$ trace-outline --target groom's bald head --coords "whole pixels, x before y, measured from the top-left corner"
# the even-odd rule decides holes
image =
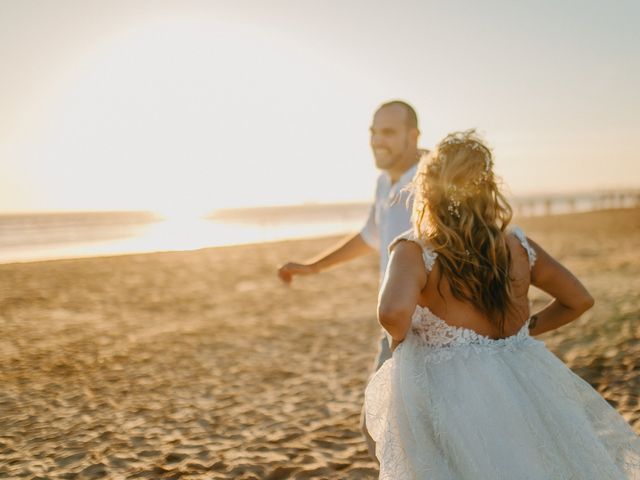
[[[411,105],[404,101],[400,100],[393,100],[382,104],[377,108],[376,113],[384,109],[389,108],[395,108],[404,111],[405,115],[405,124],[408,129],[418,129],[418,120],[417,115],[415,109]]]

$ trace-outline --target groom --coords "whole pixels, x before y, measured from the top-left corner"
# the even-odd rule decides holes
[[[411,204],[407,205],[408,192],[402,190],[412,179],[415,174],[418,161],[424,151],[418,149],[417,143],[419,135],[418,122],[415,110],[406,102],[395,100],[383,104],[376,110],[370,130],[370,143],[377,168],[382,171],[378,177],[375,192],[375,201],[371,207],[368,219],[360,232],[347,238],[325,253],[303,263],[289,262],[279,268],[278,275],[283,282],[290,283],[294,276],[315,274],[334,266],[371,252],[378,252],[380,257],[380,280],[382,280],[388,260],[388,246],[395,237],[411,228]],[[391,355],[386,336],[382,333],[374,367],[376,371]],[[366,428],[363,415],[361,419],[361,426],[371,455],[375,460],[375,445]]]

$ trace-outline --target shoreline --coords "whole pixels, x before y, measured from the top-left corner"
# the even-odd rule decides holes
[[[322,235],[301,236],[281,239],[277,239],[254,242],[239,243],[224,245],[206,246],[197,248],[157,250],[151,251],[110,252],[85,254],[76,255],[72,254],[61,256],[57,256],[19,260],[0,260],[0,265],[8,265],[47,262],[62,260],[80,260],[84,259],[156,254],[162,254],[184,252],[194,252],[202,250],[276,244],[287,242],[309,241],[327,239],[332,239],[337,240],[357,231],[355,230],[342,233]],[[514,225],[520,222],[524,224],[534,223],[539,219],[562,217],[568,217],[593,214],[598,213],[611,213],[621,211],[637,211],[640,216],[640,207],[625,207],[621,208],[615,208],[559,213],[546,214],[516,217],[514,212],[514,218],[510,225]],[[80,246],[86,246],[85,243]]]

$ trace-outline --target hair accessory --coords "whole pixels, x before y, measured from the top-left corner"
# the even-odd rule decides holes
[[[477,187],[488,179],[489,175],[489,172],[487,167],[485,167],[485,170],[476,178],[471,182]]]
[[[451,184],[448,188],[448,200],[447,211],[454,217],[460,219],[460,213],[461,199],[479,192],[480,186],[486,182],[490,178],[491,162],[491,158],[490,151],[478,141],[453,135],[452,135],[441,142],[440,147],[445,146],[459,146],[464,147],[482,154],[484,161],[484,170],[475,178],[466,184],[460,187]]]
[[[485,163],[484,173],[488,174],[491,167],[491,159],[487,148],[477,141],[475,140],[467,140],[453,135],[448,137],[440,143],[440,146],[456,146],[463,145],[475,151],[480,151],[483,155]],[[486,176],[482,175],[472,183],[477,185],[486,179],[488,175]]]
[[[459,208],[461,204],[458,195],[458,190],[455,185],[451,185],[448,190],[450,191],[448,196],[449,202],[447,209],[451,215],[457,218],[460,218],[460,213]]]
[[[454,217],[459,218],[460,218],[460,214],[459,210],[460,202],[456,200],[451,200],[448,206],[448,210]]]

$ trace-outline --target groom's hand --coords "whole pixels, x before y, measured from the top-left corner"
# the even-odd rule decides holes
[[[292,280],[295,275],[310,275],[318,272],[316,269],[310,265],[289,262],[279,268],[277,273],[279,278],[286,284],[290,284]]]

